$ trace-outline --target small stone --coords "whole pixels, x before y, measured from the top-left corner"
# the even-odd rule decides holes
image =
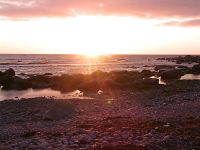
[[[137,135],[136,140],[140,141],[144,139],[143,138],[139,136],[138,137]]]
[[[145,133],[144,137],[150,137],[154,136],[150,133],[146,134]]]
[[[170,124],[168,122],[165,126],[164,124],[163,127],[168,128],[170,127]]]
[[[88,136],[87,135],[83,135],[82,138],[81,136],[79,140],[80,144],[86,144],[90,143],[92,139]]]
[[[163,139],[165,141],[169,139],[170,137],[170,135],[166,135]]]
[[[128,137],[128,135],[126,134],[122,134],[122,138],[125,139],[129,138]]]
[[[108,145],[110,143],[107,141],[102,141],[102,145]]]

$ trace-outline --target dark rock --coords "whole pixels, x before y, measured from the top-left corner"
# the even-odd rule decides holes
[[[183,62],[194,63],[198,63],[200,61],[200,57],[199,56],[195,56],[187,55],[181,59],[183,59]]]
[[[30,88],[31,88],[32,84],[24,79],[22,79],[19,77],[15,77],[17,76],[10,78],[8,81],[3,83],[2,86],[3,84],[3,89],[6,90],[24,90]]]
[[[155,60],[166,60],[166,58],[158,58]]]
[[[190,69],[190,68],[186,66],[181,65],[176,67],[178,68],[176,69]]]
[[[49,83],[50,82],[50,78],[48,76],[44,75],[34,75],[36,76],[32,76],[27,79],[28,81],[38,83],[42,83],[40,82],[45,83]]]
[[[38,133],[35,131],[30,131],[28,132],[27,132],[21,135],[21,137],[25,138],[29,138],[34,136]]]
[[[81,74],[77,74],[69,75],[65,74],[57,77],[51,77],[49,81],[51,81],[48,83],[52,84],[51,86],[53,89],[60,90],[64,92],[74,90],[79,89],[80,85],[83,83],[85,76]]]
[[[173,69],[171,70],[163,71],[161,74],[161,79],[165,80],[178,79],[181,77],[181,72],[178,70]]]
[[[10,85],[10,84],[12,81],[12,77],[10,76],[4,75],[0,77],[0,85],[2,86],[6,86]]]
[[[182,75],[189,73],[190,73],[190,69],[191,70],[189,67],[185,66],[177,66],[176,69],[180,71]]]
[[[142,70],[141,75],[145,78],[147,78],[153,76],[153,73],[151,71],[147,70]]]
[[[123,74],[119,75],[115,75],[113,78],[113,80],[119,83],[126,83],[131,81],[132,80],[133,80],[132,76],[131,76],[128,74]]]
[[[19,75],[23,76],[27,75],[25,73],[20,73]]]
[[[54,74],[50,73],[45,73],[44,76],[52,76]]]
[[[11,68],[10,68],[4,72],[4,75],[8,76],[12,76],[10,77],[15,76],[15,71]]]
[[[96,92],[96,89],[100,89],[101,88],[100,85],[100,81],[99,81],[95,79],[87,81],[85,81],[80,85],[80,89],[87,90],[95,90]]]
[[[91,141],[91,137],[87,135],[81,135],[83,136],[79,137],[79,143],[82,144],[89,144]]]
[[[181,60],[176,60],[176,64],[182,64],[184,62]]]
[[[191,73],[194,74],[200,74],[200,64],[198,64],[194,65],[191,69]]]
[[[167,61],[176,62],[176,64],[189,63],[189,64],[194,63],[200,63],[200,56],[195,56],[187,55],[185,56],[180,56],[176,57],[166,58]],[[162,59],[157,59],[160,60]]]
[[[50,77],[46,75],[34,75],[36,76],[29,77],[27,80],[28,82],[32,84],[32,88],[37,89],[50,88],[53,83],[51,83],[51,77]]]
[[[155,78],[147,78],[143,79],[143,84],[150,85],[158,85],[159,84],[159,80]]]
[[[3,86],[8,86],[12,81],[12,77],[15,76],[15,71],[14,70],[10,68],[11,69],[6,70],[5,72],[1,72],[0,75],[0,85]]]
[[[169,65],[159,65],[155,67],[155,69],[156,71],[165,69],[169,70],[170,69],[175,69],[175,66]]]
[[[11,79],[14,75],[15,77],[15,71],[14,70],[10,68],[11,69],[9,69],[4,72],[0,72],[0,85],[9,84],[11,81]]]
[[[93,78],[102,78],[107,76],[109,74],[100,70],[98,70],[96,71],[90,74],[92,75],[89,75]]]
[[[132,71],[113,71],[109,73],[110,78],[108,79],[111,79],[117,82],[117,83],[124,84],[129,83],[135,80],[141,79],[143,78],[140,72]]]
[[[168,69],[162,69],[157,72],[157,77],[160,77],[163,72],[168,71]]]
[[[133,82],[133,88],[138,89],[144,89],[151,88],[151,87],[159,85],[159,80],[155,78],[146,78],[144,79],[140,79]]]

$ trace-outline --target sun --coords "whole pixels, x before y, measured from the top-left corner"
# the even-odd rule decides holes
[[[99,56],[99,54],[92,53],[90,54],[84,54],[85,56],[91,58],[95,58]]]
[[[108,53],[104,52],[105,53],[96,51],[88,50],[90,51],[85,51],[85,53],[80,54],[88,58],[96,58],[103,55],[108,55],[106,54]]]

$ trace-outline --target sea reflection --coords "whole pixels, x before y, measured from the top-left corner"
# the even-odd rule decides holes
[[[57,99],[92,99],[89,97],[85,97],[83,92],[76,90],[71,92],[65,93],[61,93],[60,91],[56,91],[51,89],[44,89],[40,90],[28,89],[30,90],[18,91],[13,90],[9,91],[6,91],[0,90],[0,101],[12,99],[30,98],[43,97],[51,97]]]
[[[183,76],[182,76],[180,80],[200,80],[200,75],[187,74]]]

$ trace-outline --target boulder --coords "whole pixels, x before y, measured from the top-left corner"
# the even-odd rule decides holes
[[[107,79],[103,80],[102,78],[101,80],[95,79],[91,79],[93,80],[86,81],[81,84],[79,88],[80,89],[84,90],[95,91],[101,89],[107,89],[109,88],[114,89],[124,87],[126,86],[126,83],[123,84],[115,81],[111,79]]]
[[[175,66],[171,65],[159,65],[155,67],[155,69],[156,71],[166,69],[164,70],[175,69]]]
[[[162,69],[157,72],[157,77],[160,77],[163,72],[168,71],[168,69]]]
[[[3,86],[4,88],[9,87],[9,86],[12,82],[12,77],[10,76],[6,76],[4,75],[0,77],[0,86]]]
[[[85,81],[82,83],[81,82],[80,89],[87,90],[96,90],[101,88],[100,84],[101,82],[96,79],[91,79],[93,80]]]
[[[15,71],[11,68],[9,69],[4,72],[0,72],[0,85],[3,86],[9,85],[12,81],[12,77],[16,76],[15,75]]]
[[[96,70],[98,71],[92,72],[90,76],[93,78],[103,78],[107,76],[109,74],[100,70]]]
[[[181,65],[176,67],[178,69],[182,69],[180,70],[184,69],[182,70],[188,70],[189,68],[189,67]]]
[[[4,75],[7,76],[11,76],[11,77],[15,76],[15,71],[11,68],[10,68],[4,72]]]
[[[176,64],[181,64],[185,62],[182,60],[176,60]]]
[[[143,84],[150,85],[150,86],[153,85],[158,85],[159,83],[159,79],[155,78],[147,78],[143,79]]]
[[[4,83],[2,84],[3,88],[3,89],[8,90],[24,90],[30,88],[31,88],[32,84],[24,79],[22,79],[19,77],[15,77],[17,76],[13,77],[12,76],[9,80],[8,79],[6,83],[4,79]]]
[[[122,74],[116,75],[111,79],[118,83],[123,83],[121,84],[129,82],[133,80],[133,77],[127,73],[126,74]]]
[[[53,74],[51,73],[45,73],[44,76],[53,76]]]
[[[165,80],[178,79],[181,77],[181,72],[179,70],[173,69],[171,70],[163,71],[160,76],[161,76],[161,79]]]
[[[189,73],[190,73],[190,69],[191,70],[189,67],[185,66],[184,66],[180,65],[182,66],[177,66],[176,69],[180,71],[182,75]]]
[[[200,64],[195,64],[197,65],[194,65],[191,69],[190,73],[195,74],[200,74]]]
[[[141,75],[143,76],[141,77],[147,78],[153,76],[153,73],[149,70],[142,70]]]

